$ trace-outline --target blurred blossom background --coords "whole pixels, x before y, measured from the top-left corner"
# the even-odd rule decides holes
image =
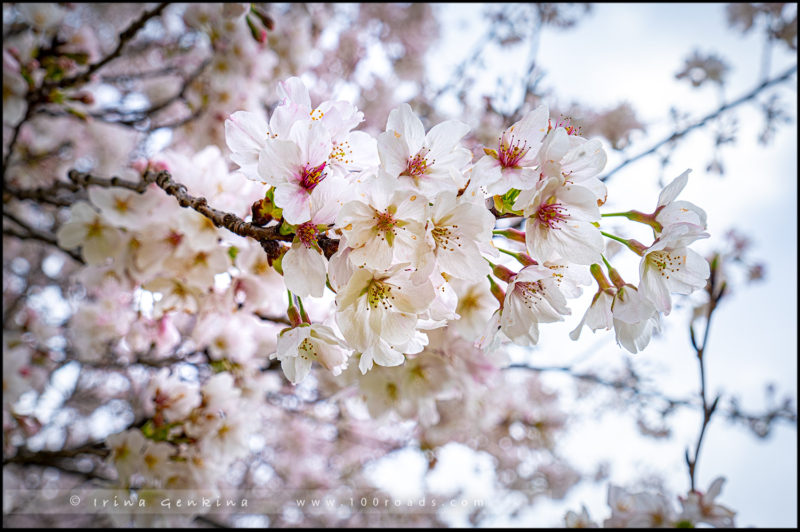
[[[208,320],[195,345],[208,345],[205,363],[177,346],[185,324],[124,326],[140,318],[121,301],[74,316],[88,294],[68,278],[78,270],[70,258],[30,239],[66,221],[63,206],[20,191],[63,182],[58,198],[81,193],[65,179],[70,169],[135,181],[145,159],[197,176],[199,190],[244,217],[262,191],[244,185],[224,192],[213,176],[232,174],[224,122],[236,110],[273,112],[278,102],[277,82],[297,75],[309,89],[311,101],[348,100],[365,114],[359,129],[374,135],[384,131],[389,111],[407,101],[427,129],[447,119],[464,120],[473,130],[464,140],[476,161],[507,127],[540,104],[549,104],[551,119],[601,141],[609,157],[602,175],[610,191],[603,212],[653,209],[663,186],[688,169],[692,170],[681,198],[704,208],[711,237],[693,246],[714,264],[715,286],[727,285],[713,316],[704,356],[707,394],[722,397],[704,436],[695,479],[702,492],[719,476],[727,479],[717,501],[736,512],[736,526],[797,527],[797,8],[795,4],[169,4],[7,4],[3,4],[4,308],[4,490],[100,486],[117,475],[103,440],[133,426],[157,441],[151,421],[158,390],[206,377],[207,369],[242,380],[227,354],[238,348],[264,360],[283,324]],[[263,427],[223,450],[231,460],[209,477],[223,489],[271,488],[356,499],[375,493],[394,498],[457,497],[487,501],[481,508],[396,513],[346,511],[313,514],[283,505],[271,515],[170,516],[164,521],[108,516],[108,526],[299,526],[565,526],[567,513],[585,510],[595,524],[609,518],[609,485],[664,494],[677,511],[689,488],[685,450],[694,450],[703,421],[697,356],[689,326],[702,335],[708,292],[678,297],[660,332],[645,350],[633,356],[616,344],[613,333],[584,331],[578,342],[568,339],[595,292],[587,287],[565,321],[544,325],[535,348],[509,347],[510,368],[480,374],[495,387],[462,401],[443,395],[388,419],[352,402],[337,378],[322,372],[294,388],[276,371],[265,371],[250,388],[242,384],[242,413],[257,412]],[[49,96],[30,114],[30,87],[70,78],[112,52],[120,34],[149,10],[157,10],[116,59],[71,90]],[[84,517],[22,514],[12,491],[4,503],[4,526],[90,526]],[[625,278],[638,278],[639,257],[610,245],[608,255]],[[157,363],[136,363],[134,341],[157,336],[164,353],[149,353]],[[281,295],[253,312],[276,317],[286,309],[280,277],[263,293]],[[649,232],[620,221],[617,233],[648,242]],[[378,367],[361,385],[365,394],[391,376]],[[468,345],[442,338],[470,364],[479,365]],[[433,403],[441,421],[422,426],[417,418]],[[246,251],[230,259],[257,271]],[[111,344],[125,336],[127,352]],[[252,335],[225,334],[253,327]],[[323,314],[326,300],[308,312]],[[74,350],[97,355],[71,358]],[[158,299],[143,306],[159,309]]]

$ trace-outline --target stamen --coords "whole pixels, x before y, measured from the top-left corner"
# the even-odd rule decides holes
[[[549,203],[547,204],[541,205],[537,213],[537,217],[540,223],[547,226],[551,229],[561,229],[556,226],[566,220],[565,208],[559,203]]]
[[[501,140],[498,152],[498,159],[501,165],[505,168],[517,168],[520,160],[526,155],[530,148],[527,145],[527,141],[523,141],[522,143],[512,135],[510,141],[506,142],[506,139]]]
[[[316,225],[309,221],[302,224],[298,227],[296,231],[296,235],[301,243],[306,247],[311,247],[316,240],[317,234],[317,230]]]
[[[326,176],[324,170],[326,163],[324,162],[315,168],[308,165],[304,166],[301,172],[300,186],[302,187],[310,194],[313,190]]]

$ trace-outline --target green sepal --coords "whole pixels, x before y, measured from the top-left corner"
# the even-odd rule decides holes
[[[499,214],[505,214],[507,213],[521,216],[523,215],[522,211],[517,211],[512,208],[521,191],[517,189],[511,189],[503,195],[495,195],[493,199],[495,208]]]
[[[169,432],[174,428],[180,425],[180,422],[175,422],[157,426],[156,426],[152,418],[145,423],[141,429],[144,436],[149,439],[155,441],[169,441]]]

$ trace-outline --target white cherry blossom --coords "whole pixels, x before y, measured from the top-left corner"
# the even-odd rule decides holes
[[[426,232],[426,239],[440,270],[453,277],[469,280],[478,280],[491,273],[487,261],[483,259],[479,245],[487,245],[491,240],[495,221],[491,213],[483,207],[469,202],[460,202],[453,192],[442,192],[433,199]]]
[[[672,181],[660,192],[655,213],[655,221],[659,223],[662,227],[662,231],[670,225],[678,223],[690,223],[699,226],[704,230],[707,224],[706,220],[707,218],[705,211],[692,203],[687,201],[676,201],[677,197],[684,188],[688,182],[688,176],[691,170],[687,170]]]
[[[702,228],[693,224],[682,222],[668,225],[652,245],[645,251],[640,264],[640,279],[639,290],[652,301],[658,311],[668,315],[672,306],[670,292],[687,295],[705,286],[710,274],[709,264],[702,256],[686,247],[697,239],[709,237],[708,233],[702,232]]]
[[[490,195],[503,195],[511,189],[520,190],[534,188],[539,180],[539,173],[534,167],[538,165],[537,156],[542,145],[542,141],[548,130],[549,109],[545,104],[540,106],[526,114],[523,118],[503,131],[496,150],[484,150],[487,154],[478,161],[472,169],[470,187],[481,187]]]
[[[424,126],[408,104],[403,104],[390,112],[385,132],[378,136],[378,151],[380,158],[382,172],[391,179],[396,179],[399,186],[430,196],[442,191],[456,191],[464,185],[462,170],[471,158],[470,152],[458,144],[469,130],[469,126],[460,121],[450,120],[438,124],[425,133]]]
[[[416,328],[419,314],[425,311],[436,295],[430,281],[414,284],[411,279],[411,273],[406,264],[399,264],[384,272],[374,272],[367,269],[357,269],[343,288],[339,290],[336,298],[337,306],[336,321],[345,339],[361,356],[359,366],[363,374],[375,363],[386,366],[400,365],[403,361],[403,352],[408,348],[421,347]]]
[[[617,343],[634,354],[642,350],[649,344],[652,334],[660,329],[659,315],[652,302],[633,285],[626,284],[617,290],[611,308]]]
[[[529,254],[536,260],[562,259],[580,264],[590,264],[600,262],[604,244],[600,230],[592,224],[600,220],[600,215],[595,195],[588,189],[577,185],[564,185],[560,178],[550,178],[541,182],[537,188],[522,192],[515,201],[514,209],[523,211],[526,218],[525,229],[526,244]]]
[[[535,345],[539,338],[538,323],[548,323],[563,320],[563,315],[568,315],[572,312],[566,307],[566,298],[554,281],[551,269],[538,265],[532,265],[524,268],[512,279],[508,286],[500,319],[500,325],[504,333],[515,343],[521,345]]]
[[[278,359],[286,377],[293,385],[303,381],[310,371],[313,362],[317,362],[335,375],[340,374],[342,370],[346,368],[350,353],[345,343],[335,335],[334,331],[330,327],[320,324],[307,324],[282,331],[278,338],[276,352],[271,355],[270,359]]]
[[[113,226],[104,216],[96,211],[90,204],[80,200],[72,206],[70,212],[70,219],[58,229],[56,236],[59,246],[69,250],[80,246],[82,255],[88,264],[95,265],[104,263],[122,251],[122,237],[120,231]]]
[[[393,263],[406,262],[419,265],[421,254],[430,252],[425,242],[425,222],[427,218],[428,203],[425,197],[412,191],[398,190],[392,194],[385,190],[377,189],[370,194],[368,204],[358,199],[344,204],[337,217],[337,226],[342,232],[344,243],[352,249],[349,254],[349,259],[353,265],[376,269],[388,269]]]
[[[736,512],[715,502],[726,480],[722,477],[718,477],[712,483],[706,492],[690,491],[686,497],[679,497],[683,509],[678,519],[693,524],[704,523],[714,527],[727,528],[735,527],[734,519]]]

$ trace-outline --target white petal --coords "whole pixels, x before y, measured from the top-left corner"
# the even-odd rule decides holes
[[[688,169],[677,177],[662,190],[659,196],[657,206],[663,206],[675,200],[680,193],[685,187],[688,182],[688,176],[692,169]]]
[[[325,287],[327,263],[322,254],[312,248],[307,248],[302,244],[296,243],[287,251],[282,260],[282,264],[284,271],[284,279],[287,289],[301,297],[322,297]]]

